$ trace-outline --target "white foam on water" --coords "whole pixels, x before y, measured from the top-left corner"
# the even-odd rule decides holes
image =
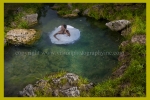
[[[80,36],[80,32],[79,29],[74,28],[73,26],[67,25],[67,29],[70,33],[70,36],[69,36],[66,34],[59,34],[55,36],[60,40],[57,40],[54,36],[54,34],[58,32],[59,30],[60,32],[61,27],[60,25],[57,29],[56,27],[55,30],[51,32],[49,36],[50,36],[51,42],[55,44],[66,44],[73,43],[77,40],[78,40]]]

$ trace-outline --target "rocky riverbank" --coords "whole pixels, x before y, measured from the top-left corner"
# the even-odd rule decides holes
[[[38,11],[42,6],[42,4],[5,4],[4,9],[4,31],[5,35],[4,44],[5,46],[9,44],[18,45],[31,45],[35,43],[40,37],[40,30],[29,29],[32,27],[32,26],[38,23]],[[11,13],[8,13],[9,12]]]
[[[19,92],[19,96],[37,97],[41,97],[45,96],[50,97],[75,97],[86,96],[84,95],[88,96],[88,92],[86,95],[86,92],[91,90],[94,86],[94,84],[92,83],[90,83],[86,80],[73,73],[69,73],[61,72],[60,73],[56,73],[52,75],[49,75],[38,81],[33,85],[32,84],[28,84],[24,89],[23,87],[23,90]]]

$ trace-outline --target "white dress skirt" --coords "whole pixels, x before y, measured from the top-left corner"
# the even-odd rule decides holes
[[[58,40],[54,37],[54,33],[55,35],[59,30],[60,32],[61,27],[60,25],[57,29],[56,27],[55,30],[51,32],[49,36],[50,36],[51,42],[55,44],[66,44],[73,43],[77,40],[79,39],[80,35],[80,31],[72,26],[68,25],[67,24],[67,29],[70,33],[70,36],[69,36],[66,34],[57,34],[56,37],[60,40]]]

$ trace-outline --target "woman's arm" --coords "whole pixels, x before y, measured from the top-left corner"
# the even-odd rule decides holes
[[[70,35],[70,33],[67,29],[66,32],[69,37]]]
[[[58,40],[59,40],[56,36],[57,34],[61,34],[60,33],[56,33],[55,35],[54,33],[54,37]]]

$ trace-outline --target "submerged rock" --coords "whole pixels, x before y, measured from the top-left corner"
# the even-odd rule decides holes
[[[37,23],[38,22],[37,17],[38,19],[38,14],[36,13],[37,14],[32,14],[24,16],[22,19],[26,21],[28,24],[29,25],[33,25]]]
[[[59,76],[61,75],[56,76],[58,75],[53,75],[47,76],[46,80],[42,79],[38,81],[33,85],[30,84],[26,86],[23,90],[19,92],[20,96],[46,96],[61,97],[59,96],[64,97],[77,97],[81,96],[81,92],[84,91],[88,91],[94,87],[93,83],[86,84],[82,83],[82,80],[80,80],[79,76],[73,73],[66,73],[66,74]],[[84,85],[84,89],[83,87]]]
[[[11,44],[18,45],[32,45],[36,40],[40,38],[40,32],[35,31],[37,30],[31,29],[12,29],[14,30],[9,30],[11,31],[7,32],[6,37],[7,42]]]
[[[127,20],[116,20],[118,21],[113,21],[106,23],[106,27],[107,26],[113,31],[120,31],[124,29],[131,24],[131,22]]]
[[[131,40],[131,43],[137,43],[142,44],[146,44],[146,35],[134,35]]]

